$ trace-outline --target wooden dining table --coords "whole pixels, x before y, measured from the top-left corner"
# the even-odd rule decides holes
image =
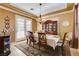
[[[57,47],[57,42],[60,41],[60,37],[61,36],[57,35],[46,34],[47,42],[47,44],[55,49],[56,45]]]
[[[58,41],[60,41],[60,36],[58,35],[46,34],[47,44],[48,45],[54,48],[54,50],[56,46]],[[38,42],[38,34],[34,34],[34,36],[37,42]]]

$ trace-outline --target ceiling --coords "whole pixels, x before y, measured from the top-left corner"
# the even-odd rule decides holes
[[[38,16],[40,15],[40,7],[39,3],[11,3],[10,5],[14,6],[25,11],[35,15]],[[42,3],[41,10],[41,14],[43,15],[47,13],[56,11],[62,9],[66,8],[67,4],[65,3]],[[32,9],[32,10],[31,11],[31,9]]]

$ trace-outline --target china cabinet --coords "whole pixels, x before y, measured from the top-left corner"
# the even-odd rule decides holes
[[[46,21],[42,24],[42,30],[43,30],[48,34],[52,34],[57,35],[57,21],[48,20]]]

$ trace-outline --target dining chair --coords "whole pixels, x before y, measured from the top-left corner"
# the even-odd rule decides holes
[[[33,32],[29,31],[28,30],[29,34],[29,46],[32,42],[33,44],[33,48],[36,41],[34,38]]]
[[[67,32],[64,39],[64,43],[62,45],[62,55],[65,56],[70,56],[71,54],[70,53],[70,49],[72,42],[72,32]]]
[[[63,48],[65,41],[67,33],[65,33],[63,39],[61,39],[61,40],[57,42],[57,46],[55,48],[55,54],[58,55],[63,55]]]
[[[59,53],[57,54],[60,55],[60,53],[64,56],[70,56],[71,55],[70,52],[70,46],[72,43],[72,32],[66,32],[63,37],[63,39],[60,39],[62,40],[58,42],[56,47],[55,50],[56,54],[58,50]]]
[[[40,51],[40,46],[46,46],[47,44],[46,33],[39,32],[38,34],[39,44],[39,49]]]

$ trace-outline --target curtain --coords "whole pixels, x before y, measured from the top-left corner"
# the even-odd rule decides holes
[[[15,21],[16,25],[16,41],[24,40],[26,37],[27,31],[32,31],[32,20],[28,18],[23,17],[18,15],[16,15],[16,23]]]

